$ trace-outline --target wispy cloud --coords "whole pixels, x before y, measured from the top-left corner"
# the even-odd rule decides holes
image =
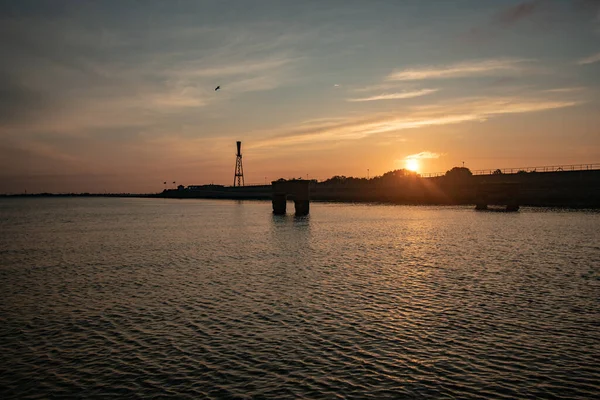
[[[544,90],[544,92],[551,93],[568,93],[579,92],[586,89],[583,87],[568,87],[564,88],[560,88],[550,89]]]
[[[485,120],[496,115],[528,113],[570,107],[579,104],[579,102],[570,100],[553,100],[530,98],[506,97],[498,98],[473,98],[460,100],[456,100],[452,103],[431,105],[417,106],[413,108],[415,113],[422,113],[426,115],[431,113],[460,114],[468,113],[477,116],[477,120]]]
[[[575,23],[581,25],[590,23],[595,24],[594,17],[600,10],[600,3],[596,0],[568,0],[564,1],[546,0],[525,0],[512,5],[504,6],[491,15],[484,25],[472,28],[462,37],[470,41],[480,42],[493,37],[503,31],[517,29],[521,25],[528,25],[534,29],[546,32],[551,29],[561,29]]]
[[[199,63],[196,65],[189,65],[182,69],[175,69],[169,72],[175,75],[184,75],[190,77],[224,77],[234,75],[249,75],[255,73],[278,68],[289,64],[296,59],[289,57],[280,57],[266,60],[239,60],[230,64],[206,66]]]
[[[530,1],[525,1],[509,7],[501,11],[495,18],[495,22],[504,26],[509,26],[514,24],[533,15],[540,10],[545,2],[540,0],[532,0]]]
[[[308,126],[299,126],[287,129],[279,128],[287,132],[269,137],[257,142],[253,147],[274,147],[299,144],[310,144],[320,141],[359,139],[378,134],[389,133],[403,130],[462,123],[467,122],[483,122],[492,117],[507,114],[527,113],[574,106],[579,103],[572,101],[554,101],[542,99],[504,98],[473,98],[428,106],[416,106],[409,109],[404,115],[400,116],[389,114],[377,114],[366,117],[350,117],[345,119],[325,120],[322,124],[312,123]]]
[[[592,64],[593,63],[600,62],[600,52],[595,54],[581,59],[577,61],[577,64],[580,65]]]
[[[405,157],[405,160],[416,159],[435,159],[440,158],[441,154],[433,152],[428,151],[424,151],[416,154],[412,154]]]
[[[433,116],[420,118],[408,116],[400,118],[395,118],[388,115],[374,115],[367,117],[351,117],[344,119],[337,123],[331,122],[326,122],[321,126],[315,125],[290,128],[285,133],[272,136],[256,142],[251,147],[256,148],[278,146],[334,140],[351,140],[364,138],[376,134],[435,125],[454,124],[478,119],[476,115]]]
[[[391,73],[386,79],[391,80],[408,81],[415,80],[453,78],[488,75],[492,75],[498,73],[509,73],[521,72],[525,70],[524,63],[530,60],[520,59],[513,59],[507,58],[501,59],[477,60],[446,65],[436,66],[426,66],[415,68],[402,70]]]
[[[386,82],[386,83],[371,85],[361,87],[357,87],[350,90],[353,92],[358,92],[356,93],[367,92],[386,90],[398,90],[401,85],[404,85],[404,83],[392,82]]]
[[[347,101],[354,102],[379,101],[377,100],[389,100],[404,99],[418,97],[430,94],[438,91],[440,89],[422,89],[414,91],[394,93],[388,94],[383,94],[362,98],[355,98],[347,99]]]
[[[93,13],[94,6],[81,10],[74,5],[72,11],[76,16],[65,18],[60,11],[41,18],[36,17],[8,18],[2,14],[0,42],[4,63],[0,72],[0,117],[0,127],[18,128],[22,134],[39,131],[50,132],[61,136],[70,135],[86,136],[99,134],[98,130],[136,127],[145,133],[162,131],[179,132],[182,126],[212,124],[216,119],[221,105],[234,103],[236,98],[248,93],[269,90],[296,82],[298,75],[295,70],[305,56],[294,49],[308,38],[302,31],[291,28],[284,33],[273,35],[270,29],[255,29],[252,24],[242,22],[231,26],[220,24],[203,12],[195,17],[179,18],[180,13],[165,13],[164,18],[149,25],[143,9],[124,18],[116,15],[109,27],[97,22],[101,12]],[[198,134],[209,135],[210,129],[203,129]],[[198,18],[207,18],[203,23],[198,23]],[[223,91],[213,91],[218,84]]]

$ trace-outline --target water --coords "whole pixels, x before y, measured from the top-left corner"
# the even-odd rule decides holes
[[[600,393],[600,213],[526,209],[514,214],[476,212],[466,207],[450,208],[312,203],[309,218],[273,217],[269,202],[92,198],[0,199],[0,398],[93,397],[112,394],[120,397],[233,398],[593,398]]]

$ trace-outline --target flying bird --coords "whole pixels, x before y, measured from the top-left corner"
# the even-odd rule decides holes
[[[213,90],[218,91],[220,88],[220,86],[218,86]]]

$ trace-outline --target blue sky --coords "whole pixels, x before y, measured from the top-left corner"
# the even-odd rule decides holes
[[[269,1],[0,1],[0,107],[0,192],[75,191],[115,191],[148,192],[162,190],[164,180],[190,184],[232,183],[236,140],[242,140],[246,183],[295,176],[326,178],[333,175],[372,176],[405,166],[406,159],[418,159],[420,172],[444,171],[463,162],[472,169],[600,162],[600,2],[595,0],[471,1]]]

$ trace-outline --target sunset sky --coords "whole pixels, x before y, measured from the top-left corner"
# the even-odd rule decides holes
[[[407,166],[407,160],[416,160],[421,173],[444,171],[461,164],[476,169],[600,162],[600,0],[468,1],[331,0],[81,1],[18,1],[0,1],[0,193],[33,192],[158,192],[164,188],[163,181],[191,184],[233,184],[236,140],[241,140],[246,183],[261,183],[283,177],[327,178],[334,175],[372,176]]]

